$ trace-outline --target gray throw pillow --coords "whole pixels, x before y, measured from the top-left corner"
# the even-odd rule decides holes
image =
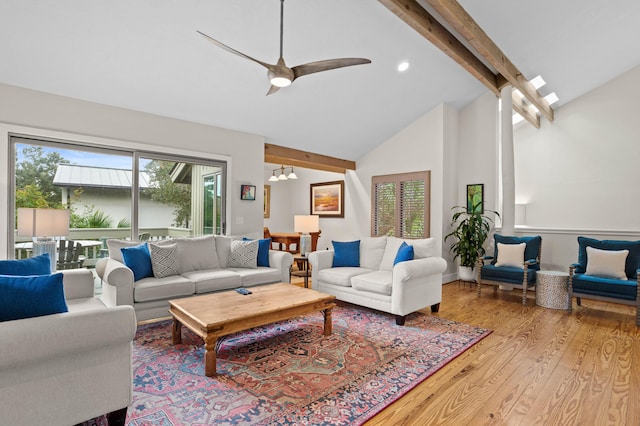
[[[153,273],[156,278],[163,278],[169,276],[178,275],[178,266],[177,243],[161,245],[150,243],[148,243],[151,256],[151,260]]]
[[[259,244],[257,240],[249,241],[242,241],[232,240],[228,264],[229,267],[246,268],[257,268],[257,262],[258,248]]]

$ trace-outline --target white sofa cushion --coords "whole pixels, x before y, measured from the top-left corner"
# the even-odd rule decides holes
[[[142,302],[163,299],[168,299],[192,295],[195,291],[195,284],[186,278],[178,275],[161,278],[157,278],[151,277],[142,279],[134,283],[134,292],[133,297],[135,302]]]
[[[372,269],[357,267],[339,267],[333,268],[323,269],[318,272],[318,279],[323,282],[330,284],[346,287],[351,287],[351,278],[355,276],[365,274],[373,271]]]
[[[215,237],[217,254],[221,268],[226,268],[228,265],[229,258],[231,247],[231,241],[234,241],[231,237],[216,235]]]
[[[380,270],[393,271],[394,261],[400,247],[405,240],[395,237],[387,237],[386,248],[385,246],[384,254],[379,267]]]
[[[278,282],[282,282],[282,275],[279,270],[274,268],[258,267],[257,269],[237,268],[232,268],[230,269],[240,276],[242,284],[242,286],[248,287],[258,285]]]
[[[109,257],[118,261],[124,264],[124,262],[120,248],[137,246],[142,243],[138,241],[133,241],[114,239],[108,239],[107,242]]]
[[[407,244],[414,246],[414,259],[434,257],[438,257],[441,255],[438,251],[437,242],[435,238],[426,238],[424,239],[406,240]]]
[[[235,288],[241,286],[241,276],[232,271],[221,269],[211,269],[209,270],[183,272],[182,276],[190,280],[195,284],[195,293],[205,293],[209,292]]]
[[[175,240],[177,245],[178,258],[180,273],[197,270],[214,269],[220,269],[220,264],[216,250],[216,241],[213,235],[190,238],[179,238]]]
[[[360,291],[363,291],[390,296],[392,291],[392,272],[389,271],[380,270],[352,277],[351,282],[353,288]]]
[[[360,267],[376,270],[378,269],[382,260],[387,241],[387,237],[370,237],[361,239],[360,244]]]

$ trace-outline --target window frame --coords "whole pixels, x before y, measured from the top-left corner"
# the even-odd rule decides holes
[[[381,184],[394,184],[395,189],[394,228],[394,236],[400,238],[407,239],[430,238],[430,206],[431,208],[430,194],[431,172],[427,170],[428,171],[412,172],[395,174],[372,176],[371,187],[371,236],[376,237],[383,236],[376,233],[376,214],[377,210],[376,199],[376,185]],[[401,186],[402,182],[412,181],[421,180],[424,182],[424,234],[420,237],[402,237],[402,195]]]

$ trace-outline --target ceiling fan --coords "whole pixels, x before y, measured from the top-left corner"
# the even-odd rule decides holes
[[[355,65],[371,63],[370,59],[358,58],[344,58],[324,60],[309,63],[295,66],[290,68],[285,64],[283,57],[283,16],[284,0],[281,0],[280,17],[280,55],[276,64],[269,64],[258,60],[240,52],[199,31],[196,31],[210,42],[219,47],[229,52],[250,60],[259,64],[267,68],[271,86],[267,93],[269,95],[279,90],[280,88],[288,86],[296,79],[309,74]]]

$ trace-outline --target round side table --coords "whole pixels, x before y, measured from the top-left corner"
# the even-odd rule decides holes
[[[558,271],[537,271],[536,294],[536,304],[543,307],[553,309],[568,309],[569,298],[568,297],[568,281],[569,273]]]

